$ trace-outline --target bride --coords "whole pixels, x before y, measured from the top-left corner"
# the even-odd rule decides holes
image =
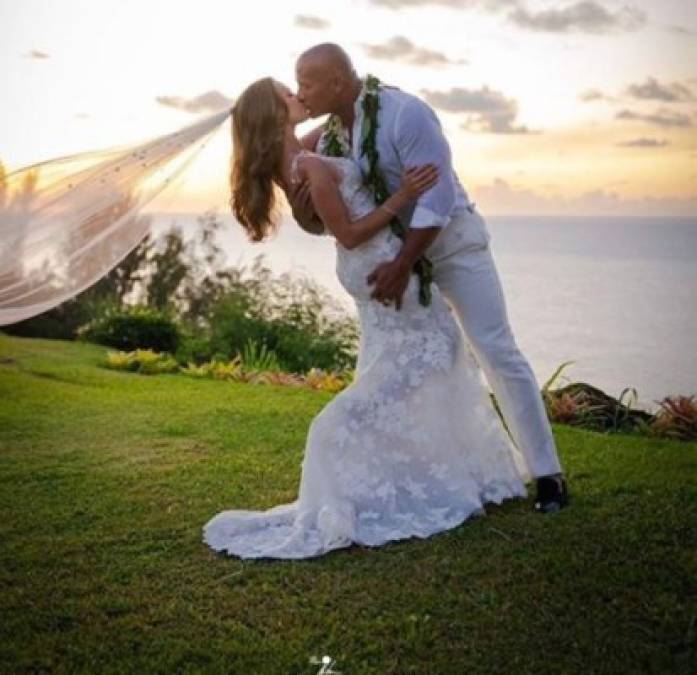
[[[322,156],[303,149],[294,128],[307,118],[305,108],[287,87],[267,77],[248,86],[233,108],[232,208],[252,241],[260,241],[276,227],[271,214],[276,186],[287,191],[293,182],[308,181],[314,206],[328,233],[336,239],[338,279],[356,303],[361,332],[355,379],[312,420],[307,438],[297,500],[262,511],[225,510],[212,517],[203,527],[203,540],[216,551],[244,558],[294,559],[315,557],[354,544],[374,546],[412,537],[423,538],[454,527],[470,517],[485,515],[484,504],[527,495],[525,484],[531,477],[526,462],[509,438],[491,402],[477,364],[450,309],[434,285],[429,306],[419,303],[418,277],[412,275],[399,311],[374,301],[366,278],[380,262],[394,257],[402,244],[387,226],[393,214],[433,185],[437,176],[432,166],[413,167],[404,173],[400,189],[378,208],[363,182],[359,166],[352,159]]]

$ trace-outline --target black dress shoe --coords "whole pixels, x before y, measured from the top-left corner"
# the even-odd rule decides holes
[[[541,513],[553,513],[558,511],[568,505],[569,501],[567,486],[566,481],[562,475],[561,480],[561,488],[556,478],[549,476],[545,476],[537,479],[537,495],[534,504],[534,510]]]

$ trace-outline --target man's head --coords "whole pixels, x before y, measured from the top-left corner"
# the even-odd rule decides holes
[[[337,113],[353,104],[359,90],[360,83],[348,55],[339,45],[332,43],[321,43],[302,53],[296,63],[296,78],[298,85],[297,99],[306,106],[310,116],[315,117],[330,113]]]

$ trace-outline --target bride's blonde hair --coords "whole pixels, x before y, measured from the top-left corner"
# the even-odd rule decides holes
[[[239,97],[232,110],[232,152],[230,178],[231,195],[230,202],[233,213],[247,233],[250,240],[257,242],[276,230],[277,224],[272,214],[276,199],[274,181],[280,181],[284,142],[284,133],[288,117],[286,104],[275,89],[272,78],[265,77],[249,85]]]

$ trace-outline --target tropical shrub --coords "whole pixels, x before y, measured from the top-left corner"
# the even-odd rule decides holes
[[[180,331],[176,321],[169,313],[143,306],[135,306],[120,308],[110,308],[105,313],[80,327],[77,332],[78,339],[109,346],[124,350],[145,349],[168,352],[176,352],[180,338]]]

